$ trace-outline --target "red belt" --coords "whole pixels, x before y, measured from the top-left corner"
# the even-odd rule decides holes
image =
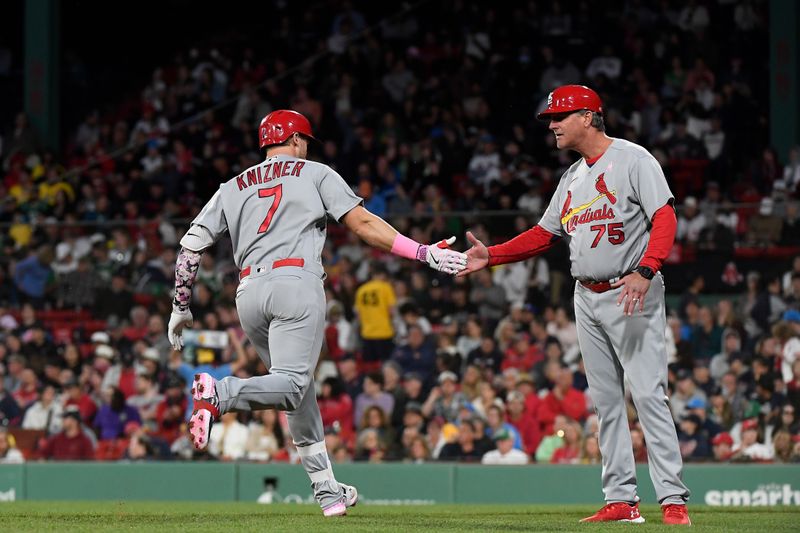
[[[277,260],[272,263],[272,268],[274,269],[287,266],[300,267],[304,266],[304,258],[287,258],[283,259]],[[246,277],[251,274],[251,266],[248,266],[241,270],[239,275],[240,281]]]
[[[584,281],[580,281],[581,285],[594,292],[599,293],[603,293],[611,289],[611,283],[608,281],[594,282]]]

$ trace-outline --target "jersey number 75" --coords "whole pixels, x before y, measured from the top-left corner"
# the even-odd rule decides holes
[[[258,194],[259,198],[274,197],[273,202],[268,212],[266,217],[260,226],[257,233],[260,234],[267,232],[272,219],[280,204],[282,196],[282,185],[280,184],[274,187],[258,189]]]

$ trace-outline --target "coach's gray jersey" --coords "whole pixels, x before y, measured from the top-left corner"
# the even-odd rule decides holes
[[[660,165],[643,147],[622,139],[614,139],[605,153],[590,167],[582,157],[564,173],[539,225],[551,233],[565,237],[569,243],[572,276],[577,279],[603,281],[618,277],[634,269],[640,262],[648,245],[652,215],[673,198]]]
[[[279,154],[269,158],[221,185],[191,224],[206,227],[215,242],[227,229],[230,233],[235,263],[241,269],[248,266],[269,265],[275,260],[289,258],[301,258],[305,260],[305,268],[321,276],[323,272],[321,255],[326,235],[326,214],[338,220],[363,200],[356,196],[340,175],[327,165]]]

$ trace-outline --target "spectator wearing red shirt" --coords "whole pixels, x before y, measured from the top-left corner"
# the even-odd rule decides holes
[[[563,367],[558,373],[554,387],[551,391],[543,400],[539,408],[538,417],[544,434],[548,435],[552,433],[553,423],[557,415],[562,414],[571,419],[582,421],[586,415],[586,400],[584,394],[572,386],[573,380],[573,374],[569,368]]]
[[[346,443],[352,444],[354,435],[353,406],[352,398],[345,392],[344,387],[340,380],[335,377],[329,377],[324,380],[321,387],[321,394],[318,401],[323,424],[323,427],[334,427],[337,422],[340,429],[339,434],[339,438]]]
[[[20,384],[16,391],[12,392],[12,396],[21,409],[25,410],[39,399],[39,395],[38,380],[34,371],[29,368],[25,368],[20,374]]]
[[[79,411],[74,409],[65,411],[63,415],[63,420],[62,431],[47,440],[41,450],[41,454],[43,458],[58,460],[90,460],[94,458],[94,451],[92,443],[88,437],[84,434],[81,428],[81,415]]]
[[[130,326],[123,329],[123,336],[132,342],[144,339],[148,334],[148,322],[149,316],[146,308],[142,306],[134,306],[130,312]]]
[[[526,334],[518,334],[515,339],[511,347],[506,350],[501,364],[501,370],[504,371],[509,368],[516,368],[522,372],[529,372],[536,363],[544,359],[544,355],[536,346],[531,344],[529,338]]]
[[[515,390],[508,393],[507,400],[507,422],[514,426],[521,436],[523,444],[523,450],[529,455],[533,456],[541,440],[541,435],[539,427],[539,422],[536,416],[536,412],[531,412],[526,409],[525,397],[523,393]]]
[[[73,379],[65,383],[63,399],[65,410],[72,406],[79,411],[83,422],[88,425],[91,424],[97,411],[97,406],[90,396],[83,391],[78,381]]]
[[[530,413],[538,419],[538,413],[541,400],[538,395],[534,381],[531,375],[527,373],[521,373],[516,385],[516,390],[522,393],[525,399],[525,410]]]
[[[181,431],[180,429],[183,422],[188,403],[187,397],[184,392],[184,380],[174,374],[167,381],[164,399],[156,408],[156,420],[158,426],[157,435],[166,441],[171,445],[180,435]]]

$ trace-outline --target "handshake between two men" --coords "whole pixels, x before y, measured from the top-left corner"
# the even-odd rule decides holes
[[[479,270],[487,266],[489,257],[488,251],[484,244],[471,233],[467,231],[466,235],[472,246],[466,253],[458,252],[449,248],[456,240],[455,236],[428,246],[421,246],[418,252],[418,258],[426,263],[435,270],[462,277]]]

